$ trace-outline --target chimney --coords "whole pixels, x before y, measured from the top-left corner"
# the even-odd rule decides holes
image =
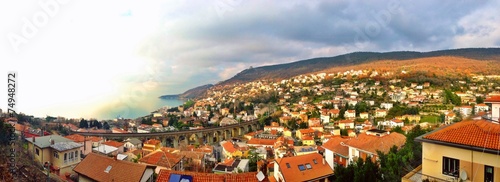
[[[227,174],[227,168],[226,166],[225,171]]]
[[[56,144],[54,143],[56,142],[52,139],[50,139],[51,146],[52,145]]]
[[[323,165],[325,165],[325,159],[323,157],[322,160]]]
[[[32,137],[33,143],[35,142],[35,136]]]

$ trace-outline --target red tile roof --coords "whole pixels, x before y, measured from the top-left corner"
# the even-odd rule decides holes
[[[73,134],[71,135],[65,136],[65,138],[72,140],[75,142],[85,142],[83,141],[88,140],[90,139],[85,139],[85,137],[81,135],[77,134]]]
[[[96,181],[112,181],[129,182],[133,182],[140,181],[147,167],[154,169],[156,167],[142,164],[138,164],[126,161],[118,160],[108,157],[93,153],[89,153],[73,170],[79,174],[87,177],[92,179]],[[112,167],[107,174],[105,171],[110,165]]]
[[[143,143],[145,144],[156,145],[162,142],[159,140],[153,139],[149,139],[151,140],[147,140],[147,141]]]
[[[484,101],[487,103],[496,102],[500,102],[500,96],[492,96],[490,97],[485,99]]]
[[[179,163],[182,157],[176,154],[170,153],[171,152],[166,152],[162,150],[157,150],[145,156],[139,160],[140,162],[149,164],[154,165],[160,166],[168,168],[172,168],[178,163]]]
[[[124,143],[112,140],[108,140],[108,141],[102,143],[102,144],[110,146],[117,147],[117,148],[124,145]]]
[[[270,145],[272,146],[277,141],[273,139],[263,139],[253,138],[251,139],[247,142],[247,144],[254,145]]]
[[[237,150],[234,146],[232,142],[228,141],[223,141],[221,144],[222,147],[227,151],[231,153],[236,152]]]
[[[299,156],[287,157],[276,159],[276,161],[283,176],[285,181],[307,181],[315,179],[316,180],[328,177],[328,176],[333,175],[333,171],[326,162],[324,162],[321,154],[315,153],[310,154],[302,155]],[[303,165],[305,170],[300,171],[298,165]],[[306,169],[306,164],[311,165],[311,169]],[[289,164],[290,168],[287,168]],[[279,171],[276,168],[275,171]]]
[[[345,143],[349,140],[347,138],[343,138],[338,136],[337,137],[333,137],[328,140],[327,142],[322,145],[322,147],[333,152],[341,155],[347,157],[349,156],[349,151],[347,146],[344,146],[340,143]]]
[[[464,145],[469,146],[484,148],[496,150],[500,150],[500,125],[484,120],[474,120],[470,121],[466,121],[458,122],[443,128],[437,131],[424,136],[424,139],[434,140],[438,141]]]
[[[391,134],[380,136],[372,135],[368,135],[364,133],[359,134],[357,137],[349,139],[350,140],[344,143],[348,145],[362,150],[367,151],[373,154],[377,154],[377,150],[386,153],[389,151],[392,146],[396,145],[397,147],[401,147],[406,141],[406,137],[402,134],[395,132],[389,133]]]
[[[233,174],[225,174],[203,173],[194,172],[180,171],[174,171],[161,169],[159,173],[157,178],[157,182],[169,182],[170,176],[173,174],[191,176],[193,180],[193,182],[219,182],[223,181],[230,182],[245,182],[258,181],[256,177],[256,172],[241,173]]]

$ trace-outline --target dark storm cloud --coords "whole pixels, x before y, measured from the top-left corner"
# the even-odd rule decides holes
[[[143,46],[147,55],[170,65],[179,65],[183,69],[182,73],[202,84],[225,79],[250,66],[257,66],[281,63],[322,56],[332,56],[357,51],[430,50],[467,47],[467,40],[483,34],[492,34],[498,32],[498,24],[484,23],[475,28],[471,19],[485,17],[484,13],[477,13],[488,7],[499,7],[498,3],[462,1],[323,1],[298,1],[283,3],[275,1],[236,1],[232,5],[226,1],[213,1],[206,3],[204,7],[188,8],[190,13],[200,12],[194,15],[190,14],[175,13],[175,17],[167,14],[162,29]],[[225,3],[223,14],[212,9],[219,7]],[[499,45],[497,40],[483,46]],[[496,16],[493,10],[487,10],[492,14]]]

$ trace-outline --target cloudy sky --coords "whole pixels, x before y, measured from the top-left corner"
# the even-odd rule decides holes
[[[93,1],[54,0],[32,1],[0,1],[0,70],[5,80],[9,71],[18,72],[16,110],[38,116],[94,117],[103,118],[106,112],[115,112],[128,108],[140,107],[150,109],[157,107],[157,96],[164,94],[176,94],[196,86],[228,79],[245,68],[296,61],[302,59],[337,55],[357,51],[377,51],[412,50],[419,51],[471,47],[500,47],[500,3],[496,1],[417,1],[290,1],[286,2],[261,0],[249,1],[238,0],[156,1],[143,2],[127,0]],[[4,80],[0,94],[6,95],[7,84]],[[5,112],[7,99],[1,99],[0,106]]]

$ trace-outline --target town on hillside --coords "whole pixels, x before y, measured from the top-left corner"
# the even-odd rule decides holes
[[[210,88],[203,97],[187,101],[181,106],[160,108],[146,116],[138,118],[121,118],[99,121],[93,118],[35,117],[21,113],[11,118],[2,110],[2,142],[0,164],[2,181],[11,181],[15,178],[27,181],[139,181],[143,182],[218,181],[383,181],[491,181],[500,179],[500,75],[473,75],[456,78],[442,79],[414,71],[387,72],[380,70],[350,70],[345,72],[308,74],[281,80],[264,80],[215,86]],[[7,158],[10,147],[16,151],[15,157]],[[16,173],[8,173],[9,166],[14,166]]]

